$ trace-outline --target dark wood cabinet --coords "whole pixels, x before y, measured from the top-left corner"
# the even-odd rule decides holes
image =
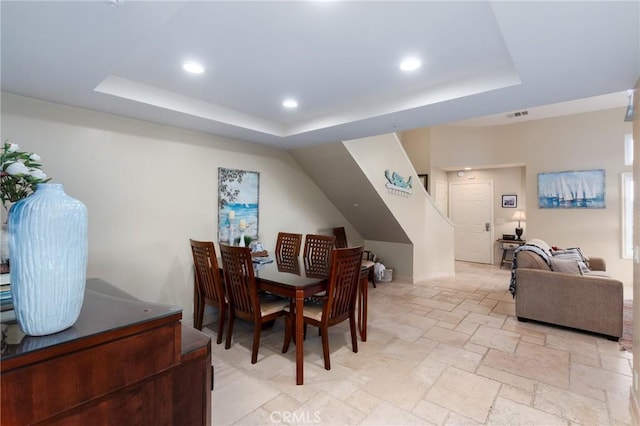
[[[109,285],[97,280],[89,280],[80,317],[74,326],[59,333],[41,337],[21,336],[16,323],[3,323],[2,357],[0,364],[1,379],[0,418],[2,425],[50,424],[61,425],[209,425],[211,420],[211,399],[212,377],[210,337],[181,323],[182,312],[179,308],[119,297],[123,295],[104,291]]]

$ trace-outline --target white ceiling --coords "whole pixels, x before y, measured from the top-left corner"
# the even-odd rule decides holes
[[[528,119],[627,105],[626,90],[632,87],[640,75],[640,1],[543,2],[371,1],[179,1],[1,1],[1,91],[285,148],[343,140],[457,121],[464,125],[501,124],[510,112],[528,110]],[[408,54],[422,59],[423,67],[411,73],[399,71],[398,62]],[[207,68],[202,75],[188,75],[180,68],[186,59],[198,60]],[[296,97],[300,106],[295,110],[286,110],[280,105],[286,97]],[[588,99],[552,107],[546,105]]]

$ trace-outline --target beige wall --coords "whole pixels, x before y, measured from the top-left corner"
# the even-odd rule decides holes
[[[140,121],[3,94],[2,99],[2,138],[19,144],[23,150],[37,152],[42,158],[44,171],[56,182],[64,184],[66,193],[86,203],[89,214],[89,277],[100,277],[141,299],[182,306],[185,321],[192,321],[193,285],[191,256],[188,238],[217,241],[217,167],[236,168],[260,172],[260,238],[271,251],[278,231],[313,233],[347,221],[285,151],[254,144],[156,125]]]
[[[388,134],[344,142],[346,147],[367,176],[378,193],[413,243],[412,249],[395,244],[367,241],[366,246],[382,257],[386,265],[397,268],[398,276],[411,279],[415,282],[436,277],[454,275],[453,251],[454,245],[454,229],[451,222],[436,208],[433,201],[424,188],[419,184],[413,186],[411,195],[405,196],[395,194],[385,187],[387,180],[384,175],[384,171],[396,172],[406,179],[412,176],[413,182],[418,182],[416,173],[402,145],[395,134]]]
[[[526,234],[528,238],[541,238],[553,245],[568,247],[579,246],[588,253],[606,257],[608,272],[628,284],[632,282],[632,261],[621,257],[621,191],[620,174],[632,168],[624,165],[624,135],[631,132],[631,123],[623,121],[625,109],[615,109],[485,128],[445,126],[434,127],[431,132],[432,166],[444,168],[481,167],[510,164],[524,164],[526,169],[524,199],[527,204]],[[606,209],[538,209],[537,204],[537,174],[543,172],[594,169],[606,169]],[[496,179],[496,184],[501,185],[502,179]],[[496,196],[502,195],[496,189]]]
[[[418,174],[431,174],[431,158],[430,135],[430,128],[421,128],[419,129],[409,130],[401,132],[397,135],[413,164],[415,169]]]

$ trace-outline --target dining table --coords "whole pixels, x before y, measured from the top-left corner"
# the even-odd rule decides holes
[[[328,273],[318,273],[317,269],[311,270],[305,267],[305,262],[301,256],[283,259],[278,257],[275,261],[268,263],[254,263],[254,269],[257,289],[289,299],[294,317],[295,330],[294,339],[296,350],[296,385],[304,385],[304,337],[303,332],[304,328],[303,309],[305,299],[326,290],[328,279]],[[366,342],[367,313],[368,269],[363,268],[360,275],[358,297],[358,330],[362,340]]]

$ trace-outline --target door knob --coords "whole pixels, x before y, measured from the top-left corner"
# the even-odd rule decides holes
[[[485,229],[487,232],[490,231],[490,223],[486,222],[488,223],[485,223]]]

